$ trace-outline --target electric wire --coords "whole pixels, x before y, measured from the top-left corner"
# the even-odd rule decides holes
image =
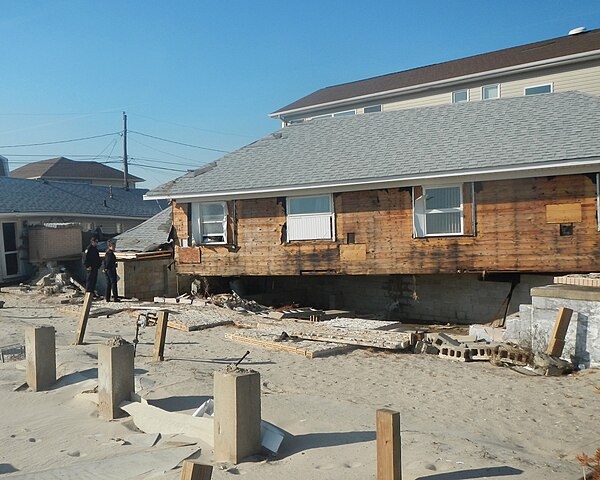
[[[155,136],[132,130],[128,130],[128,133],[131,133],[158,140],[179,145],[210,151],[218,152],[223,153],[231,153],[228,151],[200,146],[176,141],[163,138]]]
[[[10,148],[27,147],[49,145],[58,144],[69,143],[99,138],[115,135],[119,135],[123,132],[115,132],[99,135],[79,138],[66,140],[47,142],[34,143],[28,144],[6,145],[1,145],[0,148]]]

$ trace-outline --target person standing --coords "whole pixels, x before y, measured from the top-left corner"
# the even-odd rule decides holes
[[[85,251],[84,262],[84,266],[87,272],[86,285],[86,292],[94,293],[96,286],[98,271],[101,265],[101,261],[97,247],[98,243],[98,238],[94,236],[90,239],[90,244]]]
[[[106,279],[106,287],[105,300],[110,303],[111,297],[111,290],[114,302],[119,302],[117,282],[118,282],[117,273],[117,265],[115,253],[114,254],[115,245],[114,241],[110,240],[107,243],[107,249],[102,264]]]

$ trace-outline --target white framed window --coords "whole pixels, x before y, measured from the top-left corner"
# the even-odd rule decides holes
[[[490,85],[484,86],[482,88],[482,99],[485,100],[500,98],[500,87],[499,83],[494,85]]]
[[[552,93],[553,89],[553,85],[554,84],[550,83],[549,84],[545,84],[541,85],[526,87],[524,89],[524,95],[528,96],[530,95],[534,95],[548,93]]]
[[[416,237],[435,236],[464,235],[463,206],[463,190],[462,185],[452,185],[450,186],[423,187],[422,194],[414,200],[413,211],[413,223]]]
[[[288,197],[286,202],[287,220],[287,241],[302,240],[315,240],[322,239],[333,240],[335,236],[333,204],[333,199],[331,194],[321,195],[295,197]]]
[[[463,89],[461,90],[453,91],[452,94],[452,103],[456,103],[467,102],[469,101],[469,90],[467,89]]]
[[[317,120],[334,117],[347,116],[351,116],[356,114],[356,110],[349,110],[345,111],[342,111],[338,112],[319,115],[312,117],[311,120]]]
[[[201,203],[192,203],[192,244],[227,244],[227,219],[228,215],[226,202],[205,202]]]

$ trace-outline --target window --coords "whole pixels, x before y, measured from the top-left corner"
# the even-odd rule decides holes
[[[529,95],[534,95],[546,93],[552,93],[552,84],[544,84],[546,85],[541,85],[537,86],[527,87],[524,89],[524,93],[526,96]]]
[[[19,266],[17,242],[17,224],[14,222],[8,222],[6,223],[2,223],[2,244],[1,242],[0,247],[3,251],[2,259],[0,257],[0,274],[8,276],[14,276],[19,274]]]
[[[227,207],[226,202],[208,202],[206,203],[196,203],[192,204],[192,244],[227,244]]]
[[[307,240],[326,239],[333,240],[334,236],[334,224],[333,203],[331,195],[322,195],[318,196],[292,197],[287,198],[287,241],[300,240]]]
[[[469,91],[466,89],[462,89],[464,90],[459,90],[452,92],[452,103],[456,103],[465,102],[469,101],[469,94],[468,96]]]
[[[346,116],[348,116],[355,115],[356,111],[354,110],[349,110],[347,111],[337,112],[333,114],[333,117]]]
[[[364,113],[368,113],[381,112],[382,110],[382,106],[380,105],[375,105],[373,106],[369,106],[364,108]]]
[[[414,224],[415,236],[419,237],[449,235],[460,235],[464,234],[463,216],[463,188],[461,184],[455,186],[435,187],[418,189],[414,188],[414,196],[421,192],[423,193],[414,199]]]
[[[501,85],[498,84],[494,85],[490,85],[482,87],[482,99],[485,100],[493,99],[501,97],[500,96],[500,86]]]

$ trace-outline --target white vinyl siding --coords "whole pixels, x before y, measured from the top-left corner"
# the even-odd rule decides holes
[[[192,244],[227,244],[227,207],[226,202],[208,202],[204,203],[192,203]]]
[[[333,240],[334,236],[334,222],[333,201],[331,195],[323,195],[319,196],[293,197],[287,198],[287,241],[304,240],[317,240],[322,239]]]
[[[423,188],[423,194],[414,201],[413,214],[415,237],[458,235],[464,234],[463,216],[463,210],[462,185],[451,186]]]

